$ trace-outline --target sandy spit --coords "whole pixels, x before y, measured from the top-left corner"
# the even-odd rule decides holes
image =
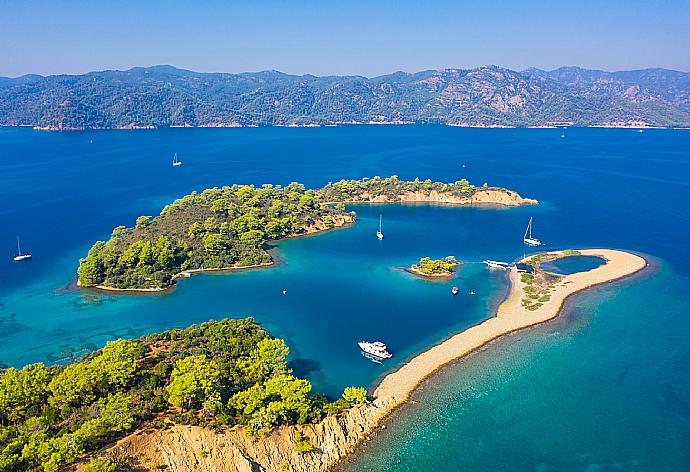
[[[415,357],[382,380],[373,393],[374,400],[368,404],[352,408],[338,415],[328,416],[319,423],[293,426],[282,426],[260,437],[253,437],[238,427],[219,433],[207,428],[175,425],[168,429],[152,428],[141,429],[120,440],[110,451],[132,458],[142,469],[153,470],[162,466],[177,472],[233,472],[328,471],[349,456],[378,429],[387,416],[406,402],[418,385],[442,367],[480,348],[491,341],[506,334],[545,322],[558,316],[566,299],[570,296],[585,289],[625,277],[644,269],[647,263],[642,257],[622,251],[606,249],[579,250],[580,254],[599,256],[606,259],[606,263],[589,271],[563,276],[553,287],[550,293],[550,300],[534,311],[529,311],[520,305],[524,286],[514,267],[510,271],[511,289],[505,301],[499,306],[496,315],[455,335]],[[297,454],[294,436],[298,430],[315,449],[311,453]]]
[[[381,402],[387,405],[403,403],[423,380],[443,366],[468,354],[500,336],[550,320],[558,316],[565,301],[568,297],[585,289],[630,275],[646,267],[647,263],[642,257],[622,251],[606,249],[587,249],[578,251],[583,255],[599,256],[605,259],[606,263],[589,271],[566,275],[556,284],[549,301],[535,311],[530,311],[520,305],[525,284],[521,282],[515,267],[510,270],[511,289],[507,298],[499,307],[496,316],[455,335],[415,357],[399,369],[384,378],[374,393],[377,402]]]

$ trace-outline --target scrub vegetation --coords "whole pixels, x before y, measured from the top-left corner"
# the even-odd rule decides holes
[[[221,428],[243,424],[249,433],[259,434],[276,426],[317,422],[325,416],[367,401],[365,389],[348,387],[340,399],[330,402],[323,394],[313,393],[310,381],[295,377],[287,364],[288,348],[281,339],[271,338],[264,329],[248,319],[211,321],[185,329],[175,329],[133,340],[117,340],[71,364],[64,366],[29,365],[20,370],[8,368],[0,376],[0,470],[35,470],[54,471],[81,458],[147,422],[162,428],[167,422]],[[115,464],[107,457],[87,462],[85,470],[97,471],[114,470]],[[301,453],[310,449],[303,438],[296,439]]]

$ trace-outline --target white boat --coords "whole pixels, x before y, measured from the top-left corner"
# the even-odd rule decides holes
[[[483,263],[487,265],[490,269],[504,270],[508,270],[510,266],[510,264],[509,263],[490,260],[484,260]]]
[[[529,246],[540,246],[543,244],[539,239],[535,238],[532,237],[532,217],[530,217],[530,219],[524,235],[523,240],[524,244],[528,245]]]
[[[177,154],[175,152],[172,164],[173,167],[181,166],[182,165],[182,161],[179,160]]]
[[[384,236],[382,232],[382,215],[380,215],[380,223],[379,228],[376,234],[377,238],[380,240],[381,240],[385,237]]]
[[[32,255],[30,254],[22,254],[21,250],[20,245],[19,237],[17,235],[17,248],[18,254],[12,259],[15,261],[21,261],[25,260],[32,259]]]
[[[378,359],[388,359],[394,356],[391,353],[387,351],[387,348],[385,344],[379,341],[372,342],[364,341],[360,341],[358,344],[360,348],[364,353],[374,357]]]
[[[457,295],[459,291],[458,287],[454,287],[456,286],[452,287],[451,291],[453,295]]]

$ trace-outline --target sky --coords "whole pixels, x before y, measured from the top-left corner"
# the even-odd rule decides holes
[[[656,67],[690,71],[690,0],[574,0],[470,1],[460,0],[282,1],[270,0],[220,1],[134,0],[0,0],[0,76],[17,76],[29,73],[45,75],[166,64],[202,72],[241,72],[273,69],[295,74],[375,76],[402,70],[410,72],[451,67],[466,68],[495,64],[517,70],[533,67],[551,69],[566,65],[609,70],[623,70]]]

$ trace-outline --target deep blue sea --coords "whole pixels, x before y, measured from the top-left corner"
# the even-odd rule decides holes
[[[16,366],[35,361],[64,362],[107,341],[224,317],[251,316],[290,345],[294,371],[310,378],[317,389],[335,396],[347,385],[373,385],[378,378],[427,346],[489,316],[507,291],[506,279],[477,263],[483,259],[512,260],[523,255],[522,234],[529,218],[534,217],[534,235],[551,247],[610,247],[637,251],[647,256],[653,266],[639,276],[574,297],[568,304],[565,316],[550,324],[512,336],[447,369],[415,395],[417,402],[399,413],[347,469],[353,471],[459,470],[468,471],[690,471],[690,131],[571,129],[564,140],[557,129],[465,129],[437,126],[347,126],[321,128],[195,129],[48,133],[14,128],[0,129],[0,280],[0,364]],[[316,187],[337,179],[394,175],[407,179],[460,180],[507,187],[541,201],[540,206],[506,209],[416,205],[355,206],[360,220],[350,228],[280,243],[275,249],[278,266],[244,273],[196,276],[183,281],[170,294],[149,296],[113,295],[73,288],[77,263],[95,240],[107,238],[114,226],[132,225],[138,215],[156,215],[165,204],[194,190],[236,183],[301,183]],[[440,257],[451,255],[465,262],[451,281],[423,281],[400,269],[424,256]],[[382,339],[396,356],[381,367],[360,356],[355,342],[361,339]],[[12,263],[17,233],[33,261]],[[379,214],[383,214],[384,242],[375,238]],[[184,165],[173,169],[170,163],[175,151]],[[453,284],[461,288],[456,298],[449,293]]]

